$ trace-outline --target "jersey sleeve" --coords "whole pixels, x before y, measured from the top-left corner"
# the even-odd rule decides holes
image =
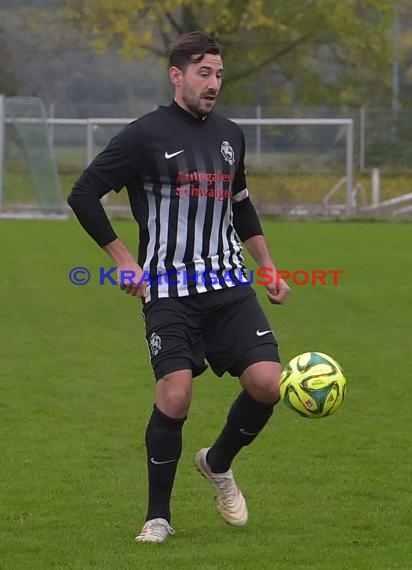
[[[143,160],[143,137],[139,124],[135,121],[129,125],[115,136],[111,140],[102,152],[100,152],[87,168],[86,171],[88,171],[105,183],[109,185],[114,191],[119,192],[125,186],[138,176],[141,171]]]
[[[233,183],[232,190],[232,200],[234,203],[238,203],[248,198],[249,194],[247,186],[244,161],[245,155],[245,141],[244,136],[242,130],[241,132],[240,159],[236,171]]]
[[[241,130],[241,153],[233,184],[232,206],[233,220],[233,225],[236,232],[242,242],[246,241],[250,238],[259,235],[263,235],[263,231],[256,211],[250,199],[246,181],[244,160],[245,154],[245,138]]]
[[[69,204],[85,231],[102,247],[115,240],[117,236],[100,201],[101,198],[110,191],[110,186],[105,183],[90,172],[84,171],[75,184],[67,200]]]

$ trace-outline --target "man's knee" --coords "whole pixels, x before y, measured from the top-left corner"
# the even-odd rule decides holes
[[[187,370],[170,373],[166,375],[157,381],[156,388],[156,404],[161,411],[172,418],[181,418],[186,417],[190,406],[192,394],[192,375],[191,371]]]
[[[250,394],[254,399],[263,403],[271,404],[275,404],[279,399],[280,395],[279,390],[279,382],[274,378],[270,376],[258,379],[252,384],[248,390]]]
[[[268,404],[275,404],[279,399],[279,391],[280,377],[282,369],[280,363],[270,362],[259,362],[248,367],[241,376],[240,380],[243,387],[254,399],[260,402]]]

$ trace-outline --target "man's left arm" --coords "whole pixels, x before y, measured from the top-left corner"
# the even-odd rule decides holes
[[[233,212],[233,223],[235,231],[254,260],[258,265],[269,269],[272,277],[272,282],[266,286],[267,291],[267,295],[271,303],[276,304],[283,304],[290,291],[289,287],[285,281],[277,278],[276,268],[269,251],[257,213],[249,197],[247,197],[242,200],[233,202],[232,208]]]

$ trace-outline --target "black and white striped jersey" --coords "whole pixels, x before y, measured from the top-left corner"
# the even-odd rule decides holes
[[[214,112],[206,117],[197,119],[173,102],[170,106],[163,106],[133,122],[117,135],[89,166],[88,170],[117,191],[126,186],[133,215],[139,225],[139,249],[138,262],[142,267],[149,285],[146,302],[157,298],[183,296],[234,286],[246,279],[241,245],[235,233],[232,216],[232,202],[241,201],[248,197],[244,165],[245,146],[243,133],[238,125]]]

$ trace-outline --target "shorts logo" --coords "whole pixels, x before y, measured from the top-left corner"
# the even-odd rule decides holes
[[[256,331],[256,335],[259,337],[263,336],[267,334],[271,333],[273,334],[271,330],[267,330],[261,331],[259,329],[257,330]]]
[[[223,141],[220,149],[223,156],[225,160],[226,161],[231,165],[233,165],[235,161],[234,151],[232,147],[228,141]]]
[[[151,356],[155,356],[160,352],[161,348],[161,340],[160,336],[153,332],[150,337],[148,343]]]

